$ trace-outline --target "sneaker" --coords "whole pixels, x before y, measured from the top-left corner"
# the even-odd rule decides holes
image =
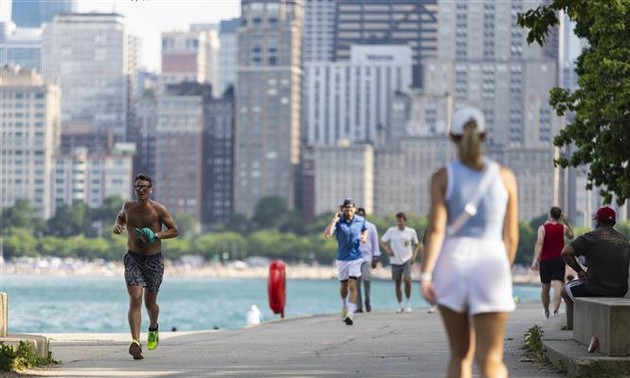
[[[137,340],[133,340],[129,348],[129,352],[133,357],[136,360],[143,359],[142,349],[140,344]]]
[[[435,306],[431,306],[428,310],[428,311],[426,312],[430,314],[435,313],[436,309],[436,307]]]
[[[411,313],[412,311],[411,305],[410,307],[409,305],[405,307],[404,311],[407,313]]]
[[[397,313],[403,313],[404,309],[401,307],[397,309],[396,312]]]
[[[149,329],[148,334],[148,338],[147,347],[149,350],[153,350],[157,348],[159,343],[159,333],[157,328],[154,330]]]
[[[545,318],[548,319],[549,319],[550,315],[550,314],[548,311],[544,313]]]
[[[348,325],[353,325],[353,321],[352,316],[349,312],[346,317],[344,319],[345,324]]]
[[[358,309],[354,312],[357,313],[363,313],[363,310],[362,309]]]
[[[348,315],[348,310],[347,308],[343,308],[341,312],[341,317],[342,321],[346,321],[345,320]]]

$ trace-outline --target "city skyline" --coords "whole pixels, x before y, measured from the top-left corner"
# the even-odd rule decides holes
[[[160,72],[161,33],[167,31],[184,31],[189,29],[190,24],[199,23],[218,23],[222,20],[240,17],[240,0],[184,0],[180,1],[168,0],[141,0],[137,1],[125,0],[95,1],[87,0],[77,0],[77,11],[83,13],[96,11],[101,12],[114,12],[125,16],[127,23],[142,39],[142,62],[141,66],[153,72]],[[0,2],[0,21],[11,21],[12,1]],[[147,12],[151,16],[147,18]]]

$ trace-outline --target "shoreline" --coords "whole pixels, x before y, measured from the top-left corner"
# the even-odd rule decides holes
[[[102,260],[89,261],[68,258],[64,259],[56,258],[22,258],[15,261],[4,262],[0,259],[0,275],[27,275],[69,277],[73,276],[90,277],[123,277],[124,269],[122,261],[110,262]],[[266,279],[270,273],[267,265],[258,264],[254,266],[249,266],[245,263],[240,261],[223,264],[202,262],[188,263],[177,261],[165,260],[165,277],[216,278],[251,278]],[[336,279],[337,275],[336,267],[331,265],[286,264],[286,279],[304,279],[323,280]],[[518,284],[540,284],[539,274],[521,266],[513,266],[513,283]],[[378,280],[391,280],[391,271],[389,266],[385,267],[379,264],[377,268],[372,271],[372,278]],[[413,264],[412,269],[412,278],[414,282],[419,281],[420,273],[420,264]]]

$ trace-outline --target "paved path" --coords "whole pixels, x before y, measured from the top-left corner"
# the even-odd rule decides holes
[[[134,361],[128,353],[129,338],[128,334],[49,334],[53,358],[62,362],[49,368],[27,371],[28,376],[67,377],[443,377],[448,357],[448,346],[440,316],[419,309],[409,314],[382,312],[356,315],[354,326],[345,326],[338,315],[325,315],[269,322],[249,329],[193,332],[162,332],[160,347],[153,351],[144,351],[144,360]],[[506,342],[506,361],[512,377],[554,377],[559,375],[540,364],[526,361],[521,350],[524,332],[536,323],[559,328],[561,319],[543,320],[539,304],[520,304],[509,320]]]

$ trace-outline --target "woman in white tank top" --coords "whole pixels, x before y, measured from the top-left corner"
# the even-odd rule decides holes
[[[433,304],[438,304],[448,336],[451,353],[447,373],[447,377],[472,377],[473,356],[480,367],[481,377],[508,377],[508,371],[503,361],[503,348],[506,322],[509,314],[515,307],[512,295],[511,269],[518,243],[518,214],[517,185],[512,171],[505,167],[497,167],[496,163],[482,156],[481,145],[485,137],[485,125],[482,113],[477,109],[466,107],[455,112],[452,117],[450,137],[457,147],[459,160],[437,171],[431,179],[431,207],[425,252],[422,264],[421,291],[426,300]]]

